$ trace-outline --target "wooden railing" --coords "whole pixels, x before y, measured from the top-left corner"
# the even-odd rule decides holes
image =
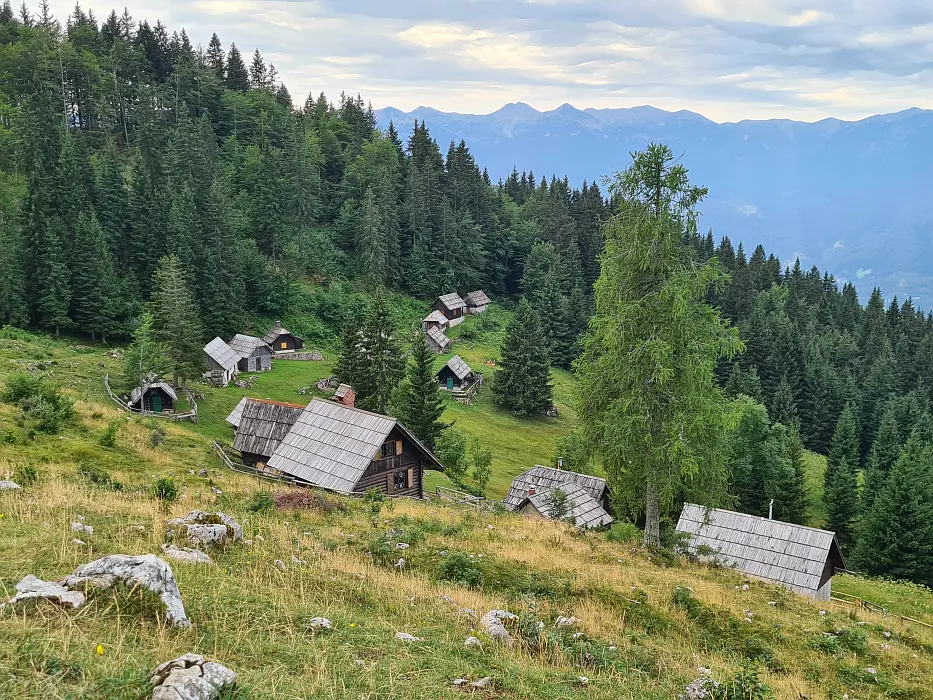
[[[198,408],[197,403],[187,386],[183,384],[182,388],[185,394],[186,399],[191,407],[188,411],[181,413],[165,413],[142,410],[133,408],[117,396],[112,390],[109,383],[109,374],[106,374],[104,380],[105,387],[109,396],[121,409],[136,415],[167,419],[175,421],[190,420],[197,424]]]
[[[235,472],[252,476],[266,480],[282,483],[293,486],[301,486],[294,478],[288,475],[269,471],[264,471],[252,466],[246,465],[238,461],[234,461],[228,453],[227,447],[216,441],[212,441],[212,445],[215,452],[229,469]]]
[[[899,619],[902,621],[921,625],[933,629],[933,624],[926,622],[907,616],[896,614],[892,614],[884,607],[876,603],[866,600],[854,595],[839,592],[835,592],[831,597],[832,601],[849,607],[874,613],[879,614],[885,617],[891,616]]]
[[[485,498],[462,491],[445,487],[437,486],[435,489],[435,493],[438,499],[451,502],[458,504],[467,505],[475,508],[482,509],[491,507],[491,503]]]

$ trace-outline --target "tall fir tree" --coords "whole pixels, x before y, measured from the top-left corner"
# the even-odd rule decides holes
[[[859,440],[855,407],[850,402],[845,408],[839,419],[832,440],[824,480],[824,495],[827,511],[827,528],[835,533],[842,548],[846,551],[853,545],[858,513],[858,498]]]
[[[524,297],[509,322],[501,351],[501,356],[493,384],[493,391],[496,402],[520,416],[542,415],[553,406],[553,387],[550,376],[550,366],[543,333],[538,315]]]
[[[167,348],[175,381],[191,379],[200,376],[203,370],[203,332],[197,304],[191,288],[190,278],[181,260],[175,255],[161,257],[152,279],[152,312],[156,339]]]
[[[72,283],[63,240],[66,236],[64,223],[57,217],[53,217],[44,227],[41,240],[38,272],[42,282],[39,289],[37,308],[40,322],[45,327],[53,329],[57,337],[60,333],[60,329],[71,327],[72,321],[68,315],[72,296]]]
[[[397,416],[404,425],[416,435],[429,449],[433,449],[440,434],[447,426],[440,420],[444,410],[444,403],[433,367],[434,355],[428,346],[425,333],[419,329],[413,340],[412,351],[405,382],[401,386],[403,392],[397,403]]]
[[[75,265],[72,277],[73,294],[72,299],[72,317],[79,326],[93,335],[99,334],[103,343],[107,343],[107,335],[119,331],[118,320],[120,312],[119,286],[109,244],[94,213],[80,215],[77,221],[75,236],[75,249],[81,253],[81,264]]]
[[[250,84],[250,78],[241,54],[234,43],[230,47],[227,57],[226,72],[226,85],[232,90],[242,92],[248,91]]]

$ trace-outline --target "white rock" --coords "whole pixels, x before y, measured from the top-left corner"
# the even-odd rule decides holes
[[[822,609],[819,611],[819,615],[821,616],[825,616],[827,613],[827,611]]]
[[[221,512],[211,513],[196,510],[181,518],[176,518],[168,521],[167,528],[170,536],[174,534],[188,539],[191,544],[209,546],[217,545],[222,546],[232,542],[237,542],[243,539],[243,531],[241,526],[232,518]],[[219,519],[220,523],[212,522]]]
[[[493,641],[508,642],[512,642],[512,636],[504,625],[504,621],[517,620],[518,616],[507,611],[501,610],[491,610],[484,615],[480,621],[480,626],[489,636]]]
[[[16,491],[21,490],[21,486],[18,484],[10,480],[0,480],[0,492],[7,491]]]
[[[583,632],[576,632],[571,635],[571,638],[575,640],[581,638],[585,636]]]
[[[588,685],[590,681],[588,677],[584,676],[578,676],[577,681],[578,685]]]
[[[308,561],[298,558],[297,556],[293,555],[291,557],[292,562],[298,565],[306,565]]]
[[[6,603],[0,605],[0,609],[13,605],[24,600],[39,599],[51,600],[66,607],[79,608],[86,602],[86,596],[79,591],[72,591],[58,583],[44,581],[31,574],[25,577],[15,586],[16,594]]]
[[[222,490],[214,486],[210,486],[211,490],[213,494],[218,496],[223,494]]]
[[[76,520],[80,522],[84,522],[85,521],[85,517],[82,515],[76,515]]]
[[[490,524],[488,524],[486,529],[489,530],[493,530],[495,529],[494,525]]]
[[[865,669],[866,672],[872,675],[877,675],[877,670],[873,667],[869,667]]]
[[[405,550],[409,548],[409,544],[400,542],[396,544],[395,549],[398,550]]]
[[[777,601],[768,601],[768,605],[771,606],[777,606]]]
[[[468,684],[471,689],[484,690],[488,688],[492,685],[492,678],[488,676]]]
[[[195,564],[213,564],[212,560],[208,554],[200,550],[188,548],[179,548],[173,545],[167,544],[163,546],[163,554],[168,558],[178,561]]]
[[[406,566],[407,562],[404,558],[399,558],[395,565],[399,570],[403,570]]]
[[[749,585],[747,584],[743,584],[742,586],[742,590],[745,591],[749,590]]]
[[[610,645],[608,648],[609,651],[615,651],[617,650],[617,646],[614,645]]]
[[[308,625],[311,629],[316,631],[323,630],[331,630],[333,627],[332,623],[329,619],[322,617],[315,617],[310,620]]]
[[[274,565],[281,570],[284,571],[286,570],[286,566],[284,562],[281,560],[274,560]]]
[[[86,543],[82,540],[77,538],[73,538],[72,542],[77,545],[86,545]]]
[[[467,679],[463,678],[457,678],[452,681],[452,685],[456,687],[461,687],[465,686],[471,682]]]
[[[559,616],[555,622],[555,626],[559,628],[566,628],[573,627],[580,620],[573,616],[567,617],[563,616]]]
[[[161,665],[151,675],[150,680],[154,686],[152,700],[215,700],[220,697],[223,691],[234,684],[236,680],[236,673],[221,664],[205,660],[203,656],[192,654],[186,654],[181,657]]]
[[[414,642],[423,641],[423,639],[406,632],[397,632],[395,636],[396,639],[401,641],[408,642]]]
[[[75,532],[84,532],[91,535],[95,532],[93,526],[87,525],[81,522],[72,522],[71,526],[71,530]]]
[[[474,636],[467,636],[463,645],[467,648],[482,648],[482,643],[480,639]]]

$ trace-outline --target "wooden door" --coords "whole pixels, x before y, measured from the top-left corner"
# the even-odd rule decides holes
[[[151,399],[152,407],[152,411],[156,413],[162,413],[162,399],[161,395],[154,394]]]
[[[452,391],[454,387],[454,378],[452,377],[448,377],[447,380],[447,389],[448,391]]]

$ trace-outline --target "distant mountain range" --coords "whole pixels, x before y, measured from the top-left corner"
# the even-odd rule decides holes
[[[597,180],[627,166],[630,152],[655,141],[667,143],[690,170],[693,182],[709,187],[710,195],[701,207],[703,228],[712,228],[717,239],[728,234],[735,244],[744,240],[748,255],[759,242],[789,264],[798,254],[806,268],[815,264],[842,279],[856,282],[863,303],[874,284],[881,286],[886,296],[915,297],[927,309],[933,307],[933,111],[916,109],[849,122],[833,119],[812,123],[778,120],[717,123],[690,111],[669,112],[647,106],[628,109],[578,109],[568,104],[543,113],[524,103],[514,103],[488,115],[445,113],[424,106],[408,113],[389,107],[376,112],[381,127],[393,120],[403,135],[415,119],[424,120],[443,151],[451,140],[465,140],[482,167],[487,167],[492,179],[505,178],[513,168],[532,169],[539,180],[542,175],[568,176],[573,184]]]

